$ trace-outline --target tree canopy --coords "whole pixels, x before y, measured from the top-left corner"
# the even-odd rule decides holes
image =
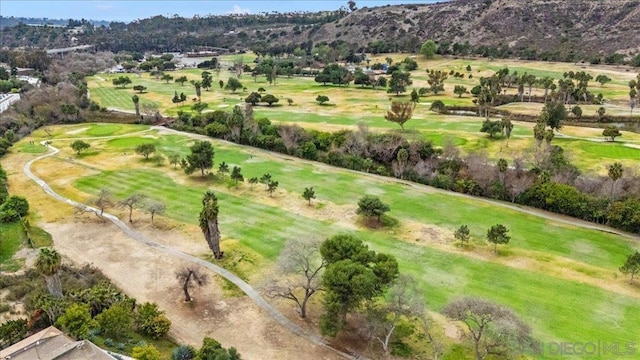
[[[379,223],[382,215],[390,210],[389,205],[384,203],[377,197],[369,195],[366,195],[359,200],[358,205],[357,213],[369,217],[376,217]]]
[[[435,54],[437,49],[437,45],[433,40],[429,39],[423,43],[420,49],[420,53],[424,56],[429,59],[432,58]]]
[[[341,330],[345,323],[347,314],[360,306],[363,301],[368,300],[380,295],[398,275],[398,265],[394,257],[389,255],[372,251],[360,240],[348,235],[337,235],[324,241],[320,248],[320,252],[327,265],[323,278],[323,283],[326,292],[325,299],[325,314],[322,318],[321,326],[323,333],[334,336]]]
[[[197,141],[190,149],[191,153],[187,155],[185,159],[182,160],[182,166],[186,174],[190,174],[199,169],[201,171],[201,175],[204,176],[207,169],[212,169],[214,162],[214,149],[210,142],[206,141]]]

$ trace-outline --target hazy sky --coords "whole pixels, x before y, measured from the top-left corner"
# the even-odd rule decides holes
[[[197,14],[202,16],[210,14],[249,13],[270,12],[334,10],[347,5],[347,0],[340,1],[332,0],[308,0],[304,1],[282,0],[278,1],[266,0],[242,1],[214,0],[185,1],[179,0],[164,0],[158,1],[144,0],[11,0],[0,0],[0,12],[1,16],[32,17],[58,19],[82,19],[116,21],[128,21],[145,18],[157,15],[171,16],[175,14],[182,16],[190,17]],[[360,1],[356,0],[356,4],[359,8],[364,7],[382,6],[390,4],[429,3],[438,2],[434,0],[374,0]]]

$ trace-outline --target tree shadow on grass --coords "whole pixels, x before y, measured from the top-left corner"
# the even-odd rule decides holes
[[[101,152],[98,150],[92,150],[90,151],[84,151],[79,154],[76,154],[76,158],[82,159],[88,157],[94,156],[99,154]]]
[[[387,215],[383,215],[380,219],[380,221],[375,217],[368,217],[362,216],[357,220],[357,224],[374,230],[388,230],[393,229],[398,227],[400,223],[398,219]]]

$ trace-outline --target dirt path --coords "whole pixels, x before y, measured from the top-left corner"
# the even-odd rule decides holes
[[[307,340],[314,345],[326,348],[345,358],[355,359],[355,357],[332,348],[327,345],[324,339],[303,329],[298,325],[287,318],[268,302],[263,299],[259,292],[237,276],[225,269],[214,264],[155,241],[133,229],[123,222],[116,216],[105,212],[100,216],[110,221],[122,231],[126,236],[144,245],[171,257],[181,259],[192,264],[195,264],[208,269],[231,282],[237,286],[259,307],[278,323],[292,333]],[[60,150],[50,145],[45,145],[43,141],[43,145],[50,147],[50,152],[35,158],[27,162],[23,167],[23,171],[25,175],[35,182],[50,196],[58,200],[81,210],[98,214],[100,210],[77,202],[62,196],[53,191],[47,183],[35,175],[31,170],[32,164],[37,161],[57,154]],[[127,257],[126,252],[122,257]]]

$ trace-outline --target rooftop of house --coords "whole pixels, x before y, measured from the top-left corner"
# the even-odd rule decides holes
[[[35,360],[33,359],[62,360],[83,359],[90,360],[112,360],[116,359],[94,344],[87,340],[76,341],[67,336],[65,333],[52,326],[51,326],[7,348],[0,351],[0,360]]]

